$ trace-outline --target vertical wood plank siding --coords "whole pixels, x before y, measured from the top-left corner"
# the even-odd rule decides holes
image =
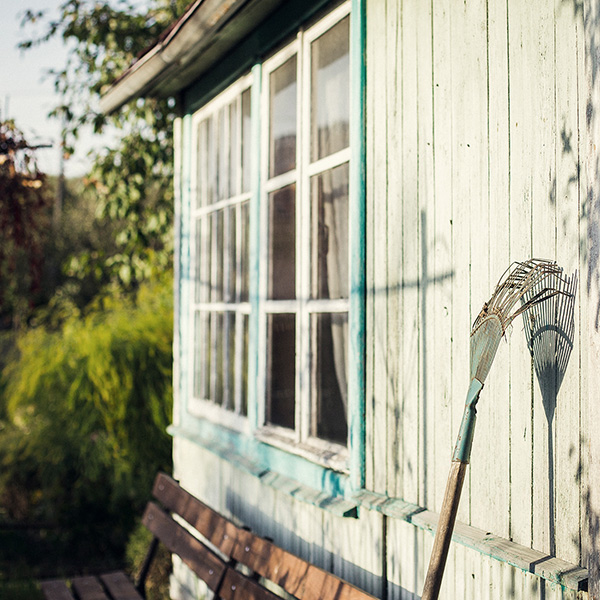
[[[599,436],[591,437],[600,410],[588,400],[587,387],[600,380],[597,308],[600,303],[600,215],[598,163],[590,158],[591,134],[598,131],[598,116],[588,109],[588,97],[598,97],[597,66],[588,59],[600,17],[585,17],[589,3],[570,0],[366,0],[366,226],[365,489],[439,511],[469,380],[469,339],[472,322],[510,261],[536,257],[554,259],[570,274],[579,271],[572,353],[560,388],[552,407],[542,396],[520,317],[501,345],[480,398],[472,457],[458,519],[492,534],[582,566],[598,548],[598,529],[588,529],[590,506],[600,507],[599,493],[589,488],[591,460],[600,456]],[[430,533],[404,521],[361,506],[358,519],[342,519],[277,491],[189,440],[174,438],[175,475],[185,487],[211,505],[281,544],[386,600],[418,600],[433,541]],[[465,546],[452,543],[440,597],[447,599],[510,599],[583,600],[588,594],[567,590]],[[201,597],[202,591],[178,563],[173,586],[175,598]],[[181,182],[183,236],[187,236],[185,202],[189,200],[189,166],[183,161]],[[182,152],[189,152],[189,122],[181,122]],[[182,294],[188,293],[186,256],[182,256]],[[594,237],[588,242],[588,217]],[[591,330],[596,341],[589,351]]]
[[[484,0],[461,1],[373,0],[367,2],[367,272],[368,304],[367,340],[368,458],[367,487],[438,511],[468,382],[469,336],[472,322],[509,262],[533,256],[557,260],[570,274],[576,270],[586,278],[586,200],[580,181],[580,140],[585,127],[581,107],[583,95],[583,15],[577,4],[555,0],[533,2]],[[520,320],[516,321],[500,349],[481,397],[470,472],[464,489],[459,520],[574,563],[581,563],[582,503],[587,493],[587,481],[579,476],[586,439],[586,420],[582,410],[581,348],[586,344],[584,288],[580,284],[576,300],[573,351],[553,410],[544,403]],[[408,530],[398,533],[398,552],[406,556],[405,565],[427,558]],[[408,540],[420,549],[412,553],[400,545]],[[484,597],[483,590],[469,594],[463,597]],[[394,523],[387,532],[407,527]],[[496,565],[486,577],[496,579]],[[445,586],[454,586],[451,573]],[[389,564],[391,574],[399,567]]]

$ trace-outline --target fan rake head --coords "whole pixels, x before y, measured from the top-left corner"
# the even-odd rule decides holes
[[[471,379],[475,378],[484,383],[496,353],[500,341],[506,330],[515,318],[532,307],[558,294],[565,294],[565,291],[552,285],[556,280],[563,281],[561,268],[553,261],[541,259],[531,259],[524,262],[516,262],[510,265],[500,279],[489,301],[485,303],[481,311],[475,320],[471,332]]]

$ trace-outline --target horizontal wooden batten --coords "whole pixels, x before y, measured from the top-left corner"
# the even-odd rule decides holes
[[[524,546],[461,522],[456,522],[452,540],[457,543],[477,551],[485,555],[557,584],[576,591],[587,591],[588,571],[584,568],[561,559]],[[362,490],[352,495],[351,498],[364,508],[377,511],[391,518],[403,520],[421,529],[435,533],[439,517],[438,513],[405,501]]]

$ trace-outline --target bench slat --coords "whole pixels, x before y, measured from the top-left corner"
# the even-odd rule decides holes
[[[221,600],[282,600],[277,596],[255,581],[249,578],[238,571],[228,568],[219,591],[218,595]]]
[[[63,580],[49,580],[41,583],[41,589],[46,600],[74,600],[73,596]]]
[[[75,577],[71,581],[72,588],[80,600],[110,600],[101,584],[97,578],[92,576]]]
[[[118,572],[108,573],[100,576],[100,579],[112,597],[117,600],[143,600],[143,598],[138,592],[131,581],[124,572],[120,571]]]
[[[210,589],[215,591],[221,581],[226,568],[225,563],[213,552],[194,537],[185,529],[163,511],[155,503],[148,503],[142,522],[172,553],[176,554],[191,568],[194,573],[204,580]]]
[[[271,542],[237,526],[183,489],[170,477],[161,473],[156,478],[153,492],[155,497],[169,510],[181,516],[212,544],[226,555],[249,567],[253,571],[282,587],[285,591],[304,600],[320,600],[324,598],[334,598],[338,600],[375,600],[374,596],[366,593],[338,577],[280,548]]]

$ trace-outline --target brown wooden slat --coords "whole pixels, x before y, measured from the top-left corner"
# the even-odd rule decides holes
[[[166,509],[179,515],[195,528],[204,537],[224,554],[230,556],[233,547],[236,543],[239,532],[243,531],[217,512],[203,503],[181,487],[172,478],[160,472],[155,481],[153,492],[154,495]]]
[[[250,579],[238,571],[228,567],[221,586],[219,590],[218,595],[221,600],[281,600],[280,596],[277,596],[255,581]]]
[[[100,578],[101,581],[112,597],[116,600],[143,600],[143,597],[138,593],[133,584],[125,573],[121,571],[101,575]]]
[[[142,522],[171,552],[178,555],[192,570],[199,577],[214,591],[218,586],[226,567],[225,563],[213,552],[198,540],[157,506],[153,503],[148,503]]]
[[[74,600],[74,598],[64,581],[60,580],[49,580],[41,583],[41,590],[46,600]]]
[[[173,479],[164,474],[159,474],[156,479],[153,492],[156,498],[168,509],[178,514],[194,527],[208,540],[226,555],[247,566],[253,571],[279,585],[289,593],[305,600],[318,600],[329,597],[339,600],[373,600],[374,596],[368,594],[330,573],[315,566],[251,532],[238,527],[180,487]]]
[[[76,577],[71,580],[71,584],[72,588],[79,600],[110,600],[106,594],[103,587],[98,579],[92,576],[85,576],[83,577]]]

